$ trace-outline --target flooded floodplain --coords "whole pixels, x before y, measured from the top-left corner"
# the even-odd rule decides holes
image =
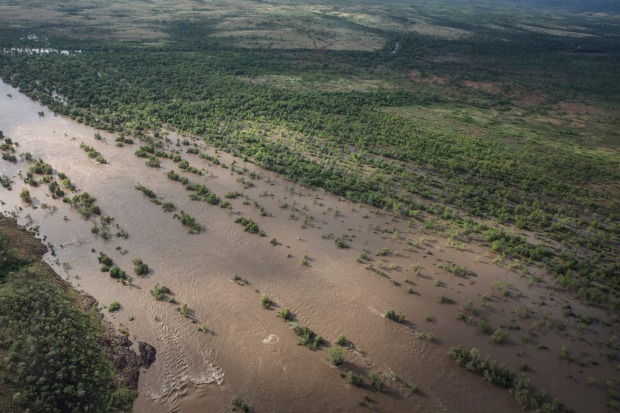
[[[22,225],[35,229],[51,248],[46,258],[63,278],[96,298],[102,306],[118,300],[121,310],[104,316],[134,341],[144,340],[157,348],[157,361],[141,375],[135,412],[184,412],[229,411],[231,398],[238,395],[256,412],[343,411],[420,411],[437,412],[522,411],[510,393],[457,366],[446,354],[451,346],[475,347],[514,370],[523,371],[534,384],[577,411],[606,411],[605,383],[617,376],[617,363],[609,354],[616,344],[613,325],[581,322],[586,316],[604,320],[610,315],[580,304],[555,288],[540,269],[497,256],[484,246],[454,242],[449,235],[430,232],[421,220],[412,220],[299,185],[203,144],[200,139],[162,132],[159,149],[171,157],[159,157],[159,166],[146,166],[148,159],[135,156],[141,142],[116,144],[116,135],[88,127],[53,113],[2,82],[0,86],[0,130],[17,144],[17,162],[0,161],[0,173],[13,181],[12,190],[1,189],[2,212],[16,215]],[[19,155],[27,152],[68,176],[75,189],[64,189],[69,198],[88,191],[109,221],[104,225],[97,214],[85,219],[72,205],[52,196],[46,183],[33,188],[23,181],[32,162]],[[123,283],[100,270],[99,253],[106,254],[132,278]],[[302,326],[323,337],[316,349],[299,344]],[[178,180],[184,178],[219,198],[218,204],[207,202]],[[344,364],[333,368],[327,357],[343,335]],[[497,344],[480,326],[480,319],[507,335]],[[184,213],[203,229],[193,235],[182,222]],[[133,272],[136,257],[148,264],[149,272],[141,276]],[[373,391],[368,375],[374,374],[385,384],[382,392]],[[85,144],[99,153],[107,163],[98,163],[84,151]],[[389,309],[406,317],[401,324],[383,317]],[[29,188],[33,205],[26,205],[19,197],[22,188]],[[359,374],[365,382],[359,387],[350,383],[350,374]],[[171,291],[158,301],[154,293],[159,285]],[[249,218],[256,224],[257,232],[246,225]],[[567,316],[566,307],[582,318]],[[152,190],[151,198],[136,186]],[[285,308],[293,325],[283,319]]]

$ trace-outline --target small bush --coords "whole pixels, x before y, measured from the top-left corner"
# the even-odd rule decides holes
[[[117,301],[112,301],[108,306],[108,311],[111,312],[115,312],[119,310],[120,310],[121,306]]]
[[[298,344],[308,347],[310,349],[316,349],[323,343],[322,336],[318,335],[308,327],[299,327],[295,321],[290,324],[291,329],[299,336]]]
[[[402,314],[398,314],[393,310],[391,309],[386,312],[385,317],[386,318],[396,322],[401,323],[405,321],[405,316]]]
[[[345,242],[344,238],[336,238],[335,241],[337,247],[343,249],[349,248],[349,245]]]
[[[242,286],[250,284],[248,280],[241,277],[237,274],[235,274],[231,277],[231,281],[232,281],[237,284]]]
[[[266,294],[262,294],[260,297],[260,303],[264,308],[268,308],[272,305],[272,301]]]
[[[492,334],[491,339],[494,343],[498,344],[502,344],[505,340],[508,334],[505,330],[499,329]]]
[[[166,202],[162,204],[162,209],[166,212],[173,212],[176,208],[175,204],[171,202]]]
[[[371,386],[375,391],[380,392],[384,389],[384,385],[382,381],[379,376],[375,373],[370,373],[368,377],[370,381]]]
[[[328,350],[328,359],[330,364],[334,366],[339,366],[344,363],[346,355],[342,348],[338,347],[333,347]]]
[[[29,190],[25,188],[20,192],[20,199],[27,204],[31,204],[32,202],[31,196]]]
[[[187,304],[183,304],[179,309],[180,314],[185,317],[189,317],[189,308]]]
[[[100,251],[98,259],[99,263],[103,265],[108,267],[112,267],[114,263],[112,259],[104,253]]]
[[[302,258],[300,262],[302,266],[308,266],[309,264],[309,258],[307,254],[305,254]]]
[[[355,386],[360,387],[363,385],[364,381],[362,376],[352,371],[350,371],[348,376],[349,380],[350,383]]]
[[[559,358],[563,360],[571,361],[572,360],[572,356],[568,349],[564,346],[562,346],[559,351]]]
[[[171,290],[167,287],[156,284],[150,291],[151,295],[157,300],[159,301],[165,299],[168,294],[171,294]]]
[[[491,326],[489,322],[486,320],[482,319],[480,320],[479,320],[477,324],[478,328],[481,332],[485,334],[489,334],[491,330]]]
[[[377,256],[386,256],[390,254],[390,249],[385,247],[380,249],[374,254]]]
[[[445,304],[449,304],[454,303],[454,301],[443,294],[441,294],[438,298],[439,303]]]
[[[138,275],[145,275],[149,272],[149,268],[147,264],[144,263],[141,259],[137,258],[136,257],[133,261],[134,267],[134,272]]]
[[[117,267],[115,267],[111,269],[109,273],[112,278],[120,280],[123,280],[127,278],[126,273],[125,271]]]
[[[235,220],[235,223],[239,223],[240,224],[244,227],[244,231],[257,234],[261,232],[260,228],[259,227],[251,218],[240,217]]]
[[[158,158],[154,156],[150,156],[146,162],[145,163],[147,166],[155,168],[159,168],[161,163],[159,159]]]
[[[288,308],[284,308],[278,312],[278,316],[282,318],[283,320],[287,321],[291,319],[292,315],[289,309]]]
[[[233,406],[232,410],[235,411],[239,410],[243,412],[249,412],[249,407],[240,397],[236,396],[234,396],[231,401],[232,406]]]

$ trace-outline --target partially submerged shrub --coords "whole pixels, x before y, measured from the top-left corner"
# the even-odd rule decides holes
[[[344,363],[346,357],[346,353],[345,352],[342,348],[338,347],[331,347],[328,351],[328,359],[330,364],[334,366],[339,366]]]
[[[112,301],[108,306],[108,311],[111,312],[115,312],[119,310],[120,310],[121,306],[117,301]]]
[[[403,323],[405,320],[405,315],[401,314],[397,314],[393,309],[391,309],[386,312],[385,317],[386,318],[399,323]]]

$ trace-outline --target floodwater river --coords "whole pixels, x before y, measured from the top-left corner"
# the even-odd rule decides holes
[[[0,126],[5,136],[19,143],[18,153],[30,152],[35,160],[40,158],[67,175],[78,189],[96,197],[104,215],[113,216],[111,236],[107,241],[91,231],[96,219],[84,220],[75,209],[50,195],[46,185],[31,189],[33,208],[22,203],[18,197],[29,162],[20,158],[17,163],[0,161],[0,172],[14,181],[12,191],[1,190],[2,211],[16,214],[21,224],[37,227],[45,242],[54,246],[55,254],[45,256],[59,274],[77,288],[94,296],[103,307],[115,300],[123,307],[113,314],[103,310],[107,319],[133,339],[145,341],[157,348],[157,362],[141,374],[136,412],[197,412],[230,411],[230,397],[241,396],[256,412],[362,411],[369,405],[379,411],[451,411],[455,412],[520,411],[510,394],[455,366],[445,354],[450,345],[477,343],[476,330],[454,322],[455,306],[438,305],[436,278],[445,275],[436,265],[437,256],[423,252],[447,243],[441,236],[429,237],[421,251],[408,250],[407,241],[425,236],[420,227],[380,211],[292,183],[187,137],[191,145],[220,160],[219,166],[186,152],[187,146],[176,142],[186,138],[169,133],[169,151],[177,151],[195,167],[204,171],[202,176],[180,171],[176,163],[166,158],[158,168],[145,166],[145,160],[134,155],[139,143],[117,147],[112,133],[100,132],[104,140],[95,140],[96,130],[49,111],[8,85],[0,83]],[[343,334],[352,345],[340,370],[328,365],[326,349],[311,350],[299,345],[297,336],[277,312],[288,307],[299,326],[308,326],[332,345]],[[171,169],[204,186],[231,204],[228,209],[189,199],[187,189],[164,174]],[[134,188],[139,183],[154,191],[161,202],[171,202],[195,218],[205,231],[191,235],[175,217]],[[465,263],[479,273],[489,272],[490,262],[474,259],[486,250],[475,246],[466,251],[437,249],[444,259]],[[446,292],[459,300],[490,287],[495,278],[478,277],[475,284],[462,285],[460,280],[445,278]],[[134,279],[126,286],[99,270],[98,253],[103,251]],[[345,376],[349,370],[363,375],[376,372],[387,387],[383,393],[372,392],[367,378],[362,389],[351,385]],[[389,249],[385,263],[379,256],[369,259],[389,277],[370,272],[357,259],[363,250],[373,251]],[[245,232],[234,220],[242,216],[254,219],[267,236]],[[157,284],[169,287],[175,302],[155,300],[150,291]],[[389,308],[406,313],[408,322],[401,325],[382,317]],[[93,147],[107,160],[107,165],[98,164],[80,148],[81,142]],[[413,277],[414,262],[426,276],[414,279],[416,294],[407,293],[405,278]],[[133,274],[133,258],[141,258],[152,270],[144,277]],[[264,309],[258,301],[264,293],[274,302],[270,309]],[[421,333],[430,331],[436,336],[432,341],[420,339]],[[246,286],[232,282],[234,274],[250,282]],[[334,239],[343,238],[350,248],[337,248]],[[508,354],[516,349],[495,350],[487,343],[481,348]],[[116,237],[117,225],[129,234],[128,238]],[[413,395],[406,384],[415,383],[420,391]],[[183,303],[190,309],[187,318],[179,313]],[[230,192],[240,192],[243,196],[224,198]]]

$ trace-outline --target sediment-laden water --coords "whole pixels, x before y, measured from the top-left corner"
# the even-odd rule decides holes
[[[52,198],[45,184],[32,189],[33,208],[18,199],[30,163],[22,159],[15,163],[0,161],[0,172],[14,180],[13,189],[0,191],[4,212],[15,212],[21,224],[35,227],[56,252],[46,256],[58,273],[105,305],[117,300],[123,308],[112,314],[104,310],[106,317],[132,338],[149,342],[157,348],[157,362],[141,376],[136,412],[195,412],[230,411],[230,397],[238,395],[258,412],[357,411],[368,405],[379,411],[477,412],[482,411],[521,411],[510,394],[455,366],[445,353],[453,345],[475,346],[516,368],[526,359],[533,368],[532,381],[576,409],[587,412],[587,398],[601,403],[599,391],[584,385],[589,374],[603,377],[613,373],[613,366],[601,364],[596,370],[561,365],[531,345],[520,343],[520,333],[511,333],[508,345],[494,345],[475,328],[455,319],[459,306],[469,298],[476,302],[498,282],[508,282],[514,294],[509,298],[496,297],[487,317],[496,326],[510,319],[512,309],[525,304],[515,298],[517,290],[526,302],[555,295],[545,310],[560,318],[565,297],[540,285],[528,286],[528,278],[493,263],[495,256],[482,246],[448,247],[448,238],[425,232],[421,221],[397,219],[390,214],[300,186],[192,140],[190,146],[175,143],[186,138],[170,133],[170,150],[178,150],[192,166],[204,171],[202,176],[182,172],[172,160],[163,160],[160,168],[147,167],[144,160],[133,155],[140,143],[116,147],[113,134],[101,132],[104,142],[94,139],[96,130],[54,114],[2,82],[0,86],[0,127],[6,136],[19,143],[18,154],[28,152],[67,175],[79,191],[94,195],[104,215],[112,216],[112,235],[120,227],[130,235],[127,239],[112,236],[106,240],[92,233],[94,218],[85,221],[72,206]],[[277,311],[289,307],[299,326],[308,326],[332,345],[341,334],[352,344],[340,369],[329,366],[326,349],[311,350],[297,344],[298,338]],[[232,204],[226,209],[189,199],[187,189],[164,175],[172,169]],[[205,231],[191,235],[175,217],[134,188],[138,183],[154,191],[161,202],[171,202],[195,218]],[[339,373],[351,370],[361,374],[378,373],[387,388],[382,394],[371,391],[367,381],[363,388],[354,387]],[[103,251],[134,279],[126,286],[99,270],[98,253]],[[449,261],[468,267],[478,276],[456,278],[440,267]],[[234,219],[250,216],[266,233],[265,237],[246,232]],[[150,291],[156,284],[168,286],[176,303],[155,300]],[[203,152],[218,158],[226,168],[185,152],[195,144]],[[144,278],[133,274],[133,258],[140,258],[152,268]],[[94,147],[109,164],[98,164],[80,148],[81,142]],[[406,315],[407,323],[399,324],[382,317],[389,308]],[[549,332],[545,342],[550,348],[558,347],[563,335]],[[275,303],[265,310],[258,301],[264,293]],[[455,304],[438,304],[438,295],[447,295]],[[587,329],[581,332],[588,340],[601,332]],[[235,275],[250,282],[241,286],[230,279]],[[420,391],[412,395],[406,384],[414,382]],[[334,239],[342,238],[349,247],[338,248]],[[188,304],[188,317],[180,314],[181,305]],[[226,199],[225,194],[237,191],[244,195]],[[432,341],[421,338],[423,333],[432,333]],[[359,259],[365,249],[369,258]],[[563,380],[569,373],[575,380]]]

